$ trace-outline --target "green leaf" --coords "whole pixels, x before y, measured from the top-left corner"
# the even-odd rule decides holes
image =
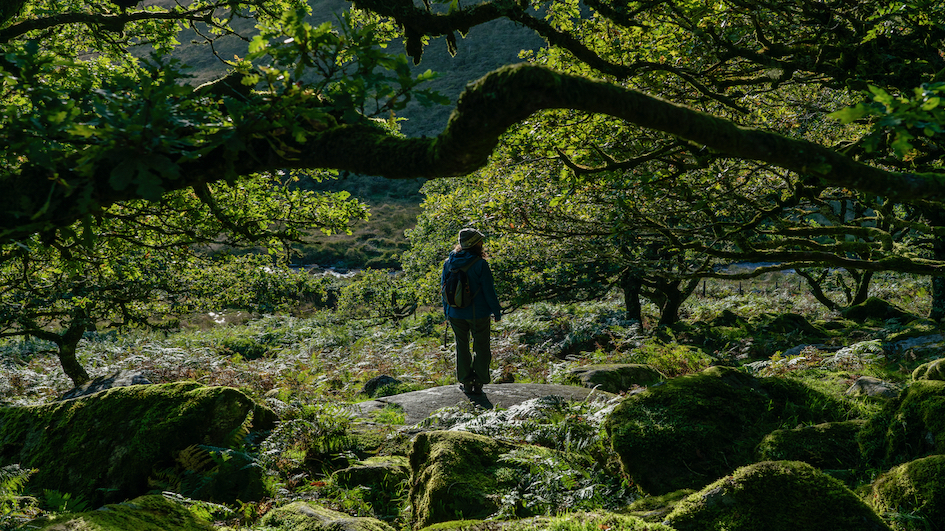
[[[871,109],[866,105],[862,103],[852,107],[847,107],[838,111],[828,114],[829,118],[836,120],[843,124],[851,123],[865,116],[872,114]]]
[[[941,97],[931,97],[921,106],[921,110],[925,111],[929,111],[937,107],[940,103]]]

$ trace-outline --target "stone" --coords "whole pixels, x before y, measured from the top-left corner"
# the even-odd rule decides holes
[[[157,385],[137,385],[108,389],[85,397],[37,406],[0,408],[0,466],[16,463],[26,468],[38,468],[28,484],[32,490],[52,489],[83,496],[94,505],[117,502],[145,494],[150,490],[148,481],[154,472],[175,468],[175,458],[186,448],[201,444],[225,448],[229,441],[250,427],[261,430],[271,429],[276,419],[274,414],[237,389],[222,387],[205,387],[192,381]]]
[[[925,363],[916,368],[912,373],[912,380],[936,380],[941,381],[945,380],[945,358]]]
[[[408,459],[404,456],[376,456],[358,462],[351,466],[337,471],[332,474],[333,483],[341,487],[350,489],[358,487],[364,487],[363,497],[376,511],[385,507],[397,506],[399,493],[407,491],[404,487],[409,484],[410,474],[410,467]]]
[[[773,461],[782,460],[801,461],[821,469],[833,470],[842,469],[857,469],[863,461],[857,441],[857,436],[865,424],[865,420],[851,420],[840,422],[819,424],[792,429],[775,430],[767,435],[756,448],[756,459],[760,461]]]
[[[416,437],[409,457],[412,475],[409,497],[413,527],[420,528],[436,523],[462,519],[482,519],[494,513],[499,507],[492,495],[499,487],[495,472],[500,468],[499,459],[501,455],[515,449],[514,445],[471,433],[455,431],[433,431],[421,433]]]
[[[618,393],[628,391],[636,387],[645,387],[666,379],[664,375],[654,368],[644,364],[602,364],[579,367],[571,370],[567,377],[566,383],[590,388],[594,388],[611,393]]]
[[[759,378],[729,367],[712,367],[700,373],[676,378],[627,397],[617,405],[604,424],[614,450],[619,456],[623,470],[638,488],[652,496],[687,488],[699,489],[714,478],[718,478],[754,461],[753,450],[767,434],[779,428],[786,418],[794,422],[817,424],[845,419],[845,409],[841,402],[794,380],[778,378]]]
[[[902,464],[881,475],[873,482],[871,501],[876,511],[880,513],[891,512],[909,514],[914,524],[907,529],[935,529],[935,525],[941,525],[945,520],[945,455],[933,455]]]
[[[261,518],[258,524],[261,528],[282,531],[395,531],[391,526],[378,519],[366,517],[352,517],[346,514],[330,510],[312,503],[304,501],[298,501],[277,508],[269,512]]]
[[[159,495],[146,495],[120,504],[110,504],[95,510],[61,516],[51,521],[33,521],[26,527],[40,531],[173,531],[214,531],[216,527],[181,504]]]
[[[851,306],[842,311],[843,318],[858,322],[863,322],[869,320],[888,321],[886,320],[896,319],[904,322],[913,320],[915,317],[901,309],[883,300],[876,297],[871,297],[862,303],[857,305]]]
[[[529,531],[548,530],[591,531],[611,530],[618,531],[675,531],[663,524],[647,522],[633,516],[602,511],[594,512],[568,512],[554,517],[542,516],[524,518],[513,520],[489,520],[485,521],[471,520],[459,520],[436,524],[419,531]]]
[[[379,375],[368,380],[363,386],[360,392],[360,394],[373,398],[377,397],[379,391],[386,387],[391,387],[399,385],[403,382],[387,375]]]
[[[405,456],[377,456],[359,462],[347,468],[336,471],[333,475],[334,482],[345,488],[352,488],[356,486],[364,486],[372,488],[392,488],[410,478],[410,464]]]
[[[886,401],[880,412],[872,416],[860,434],[858,440],[868,465],[886,468],[931,454],[945,454],[945,380],[916,380],[904,389],[898,397]]]
[[[860,376],[844,393],[844,395],[855,398],[861,397],[876,398],[894,398],[899,395],[899,389],[895,385],[877,378],[868,376]]]
[[[144,374],[132,371],[123,370],[125,371],[117,371],[110,375],[97,377],[82,385],[68,391],[61,396],[58,400],[67,400],[89,395],[107,389],[118,387],[123,387],[133,385],[147,385],[152,383]]]
[[[805,463],[790,461],[767,461],[740,468],[731,475],[722,478],[686,498],[677,504],[664,523],[678,531],[700,531],[724,529],[728,531],[832,531],[843,530],[886,531],[890,529],[870,507],[839,481]]]

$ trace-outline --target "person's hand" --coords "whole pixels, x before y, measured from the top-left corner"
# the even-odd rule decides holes
[[[494,320],[496,323],[500,322],[501,318],[499,315],[493,315]]]

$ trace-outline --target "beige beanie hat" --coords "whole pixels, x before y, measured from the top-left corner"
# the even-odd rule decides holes
[[[459,231],[459,243],[462,249],[469,249],[473,247],[484,240],[483,234],[477,230],[472,228],[464,228]]]

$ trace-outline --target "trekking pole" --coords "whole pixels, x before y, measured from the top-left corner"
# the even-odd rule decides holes
[[[450,325],[448,319],[446,321],[446,325],[444,331],[444,341],[443,345],[444,349],[446,349],[448,344],[447,343],[448,338],[447,338]]]

